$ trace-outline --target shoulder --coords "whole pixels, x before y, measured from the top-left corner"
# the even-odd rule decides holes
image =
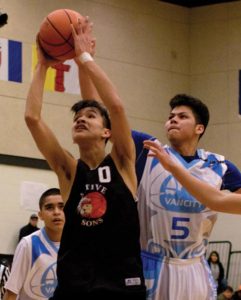
[[[41,233],[41,231],[40,229],[26,236],[22,237],[17,246],[14,255],[14,260],[16,260],[16,256],[17,257],[21,256],[30,251],[31,251],[32,247],[32,243],[34,239],[34,237],[39,237]]]
[[[225,160],[225,162],[227,166],[227,175],[232,175],[236,177],[241,178],[241,173],[237,166],[230,161],[229,160]]]
[[[132,130],[132,137],[135,143],[139,141],[143,141],[149,139],[154,139],[156,138],[151,135],[143,132],[142,132],[134,130]]]
[[[228,160],[225,160],[226,165],[228,166],[228,170],[230,171],[237,172],[241,174],[239,169],[238,168],[235,164]]]
[[[222,189],[226,189],[231,191],[233,192],[241,188],[241,173],[237,166],[230,161],[229,160],[225,160],[225,164],[227,165],[227,170],[223,178],[223,185]]]
[[[28,235],[23,237],[20,242],[19,244],[21,243],[25,244],[29,244],[32,240],[33,237],[38,236],[40,235],[41,231],[41,229],[38,229],[32,233]]]
[[[20,231],[22,231],[29,227],[29,224],[27,224],[23,226],[20,228]]]
[[[216,153],[208,151],[204,149],[198,149],[197,152],[198,152],[198,156],[204,160],[211,159],[215,160],[219,162],[225,162],[225,157],[223,155]]]
[[[220,269],[224,269],[223,265],[220,261],[218,262]]]
[[[31,240],[30,236],[31,236],[31,234],[27,236],[22,237],[22,238],[18,244],[16,248],[16,251],[19,251],[21,249],[26,248],[29,243]]]

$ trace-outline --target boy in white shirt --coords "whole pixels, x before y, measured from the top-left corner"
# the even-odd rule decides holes
[[[45,226],[41,229],[27,236],[22,238],[17,247],[14,256],[10,275],[5,286],[6,292],[4,296],[4,300],[13,300],[17,299],[22,300],[42,300],[51,297],[57,284],[56,271],[57,256],[63,227],[65,222],[65,218],[63,210],[64,204],[58,188],[51,188],[44,192],[40,198],[39,203],[40,210],[38,214],[40,219],[43,220]]]

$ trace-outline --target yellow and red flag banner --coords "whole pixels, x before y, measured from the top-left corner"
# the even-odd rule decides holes
[[[49,68],[47,72],[47,75],[45,83],[45,90],[49,91],[53,91],[69,93],[74,94],[80,94],[80,91],[78,75],[78,68],[74,60],[67,60],[63,63],[61,63],[57,65],[53,68]],[[32,45],[32,73],[37,63],[37,56],[36,45]]]

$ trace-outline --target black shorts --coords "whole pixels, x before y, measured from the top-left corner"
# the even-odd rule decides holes
[[[84,293],[78,293],[78,294],[70,292],[65,294],[60,292],[58,296],[56,292],[53,297],[49,298],[49,300],[94,300],[98,299],[113,300],[146,300],[146,291],[144,290],[139,292],[124,293],[107,291],[101,291],[89,293],[88,294]]]

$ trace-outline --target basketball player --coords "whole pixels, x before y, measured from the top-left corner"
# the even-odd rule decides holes
[[[92,50],[92,38],[88,23],[79,26],[77,32],[73,29],[73,35],[75,43],[76,61],[80,64],[95,87],[109,111],[112,122],[110,127],[110,121],[106,109],[98,102],[94,100],[86,100],[78,102],[71,107],[74,114],[72,130],[73,142],[77,144],[79,151],[80,159],[76,160],[61,146],[54,134],[42,119],[41,112],[44,83],[48,67],[54,62],[46,60],[38,48],[39,59],[29,91],[26,104],[25,119],[28,127],[39,149],[58,178],[62,196],[66,204],[65,209],[66,222],[63,232],[58,258],[57,271],[58,285],[51,300],[84,299],[146,300],[146,296],[140,251],[138,210],[135,198],[137,186],[135,170],[135,150],[129,126],[123,105],[113,85],[105,73],[95,62],[90,54]],[[106,142],[110,137],[113,144],[109,155],[105,151]]]
[[[48,299],[53,293],[57,284],[56,268],[57,262],[57,254],[65,219],[63,210],[64,206],[64,203],[60,195],[60,190],[56,188],[52,188],[45,191],[41,196],[39,202],[39,218],[44,221],[44,226],[42,229],[22,238],[17,247],[14,256],[10,274],[6,284],[5,283],[6,292],[4,296],[4,300],[13,300],[18,299],[29,300]]]
[[[216,287],[209,268],[204,257],[210,234],[217,217],[216,213],[203,205],[187,192],[181,184],[175,179],[171,173],[162,166],[156,158],[148,155],[148,149],[143,149],[143,140],[152,140],[156,143],[159,143],[155,138],[149,135],[133,131],[133,136],[136,146],[136,155],[137,159],[136,168],[139,182],[138,193],[139,216],[141,220],[141,244],[144,269],[144,275],[146,279],[148,299],[157,300],[171,300],[175,299],[182,300],[216,300]],[[235,192],[241,193],[241,174],[231,162],[225,160],[223,156],[200,149],[197,149],[199,140],[204,133],[209,120],[208,108],[199,99],[186,95],[176,95],[170,102],[171,111],[165,127],[170,146],[165,146],[170,156],[179,164],[190,171],[193,175],[204,181],[208,181],[212,186],[218,189],[225,189]]]
[[[147,288],[147,299],[154,300],[211,300],[216,299],[216,287],[209,268],[204,256],[210,233],[217,217],[216,213],[202,205],[183,188],[159,163],[155,158],[148,156],[147,148],[143,150],[143,141],[147,139],[158,143],[157,139],[147,134],[133,131],[133,136],[136,148],[136,171],[138,178],[138,203],[141,222],[141,238],[142,256],[144,263],[144,272]],[[205,104],[198,99],[187,95],[177,95],[170,102],[171,111],[166,126],[167,136],[172,146],[166,146],[171,154],[184,166],[191,169],[200,179],[209,181],[215,187],[241,193],[241,172],[230,162],[225,160],[223,156],[205,151],[197,148],[199,140],[204,133],[209,120],[209,111]],[[100,97],[90,84],[81,85],[82,94],[94,97]],[[86,80],[88,76],[83,76]]]
[[[241,214],[241,195],[233,193],[226,193],[217,189],[213,187],[209,184],[196,178],[196,177],[191,175],[189,171],[176,161],[171,156],[167,150],[159,144],[153,141],[146,140],[144,143],[144,147],[150,150],[148,155],[152,157],[156,157],[160,162],[164,168],[168,171],[173,174],[180,184],[191,194],[203,204],[213,210],[219,211],[225,213],[237,214]]]

